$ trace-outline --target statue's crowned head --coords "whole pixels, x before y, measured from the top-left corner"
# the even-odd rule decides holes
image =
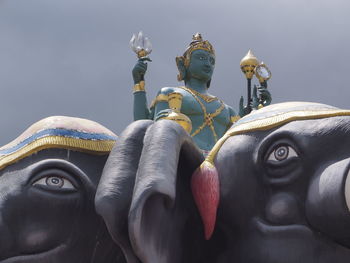
[[[186,49],[183,55],[181,56],[176,57],[176,61],[179,71],[178,80],[180,81],[185,80],[185,74],[184,70],[187,70],[190,64],[191,60],[191,56],[194,51],[199,50],[203,50],[209,53],[214,56],[215,56],[215,51],[213,47],[209,41],[207,40],[203,40],[203,39],[200,33],[195,33],[197,34],[193,35],[192,40],[188,47]]]
[[[201,34],[199,33],[195,33],[197,34],[193,35],[192,41],[188,47],[187,48],[183,55],[185,66],[188,67],[188,65],[189,65],[192,52],[199,49],[204,50],[214,55],[215,57],[215,52],[213,47],[208,40],[203,41]]]

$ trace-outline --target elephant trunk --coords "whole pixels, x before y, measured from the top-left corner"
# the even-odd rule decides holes
[[[128,263],[137,263],[139,261],[132,250],[127,230],[129,209],[131,204],[137,169],[143,146],[143,139],[147,129],[154,122],[149,120],[140,120],[129,125],[118,138],[117,142],[110,155],[104,168],[103,173],[98,186],[95,198],[95,205],[97,213],[102,216],[113,239],[122,249]]]
[[[144,144],[139,164],[129,216],[129,233],[131,242],[135,251],[142,262],[197,262],[195,258],[199,255],[199,245],[203,232],[190,189],[190,179],[193,172],[200,164],[204,158],[200,150],[196,146],[188,133],[175,122],[167,120],[161,120],[150,127],[145,135]]]
[[[306,205],[306,209],[307,217],[311,225],[340,243],[345,246],[350,247],[350,167],[350,158],[343,160],[335,163],[329,166],[312,180],[309,190]]]

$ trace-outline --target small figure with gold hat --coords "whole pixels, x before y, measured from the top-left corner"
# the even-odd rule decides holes
[[[176,63],[179,71],[178,78],[179,81],[184,81],[185,86],[173,87],[165,87],[160,90],[148,109],[146,95],[144,78],[147,68],[145,61],[150,61],[147,55],[151,52],[150,43],[148,39],[143,38],[143,34],[139,34],[136,38],[135,34],[131,40],[131,45],[134,51],[138,54],[139,60],[132,71],[134,82],[134,120],[147,119],[151,119],[157,121],[163,119],[168,119],[173,120],[180,124],[193,138],[199,148],[205,152],[210,151],[214,145],[224,134],[236,120],[250,112],[252,108],[258,108],[258,105],[263,106],[270,103],[271,97],[266,88],[266,82],[259,89],[260,95],[259,99],[256,93],[256,88],[253,94],[253,98],[248,98],[248,103],[246,107],[243,107],[243,98],[241,98],[239,114],[217,97],[212,95],[208,91],[216,61],[214,48],[207,40],[203,40],[201,34],[194,35],[192,41],[182,56],[176,57]],[[142,48],[142,44],[146,44],[147,48]]]

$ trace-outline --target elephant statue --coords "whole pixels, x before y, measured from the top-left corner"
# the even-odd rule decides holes
[[[112,240],[101,217],[95,212],[94,197],[101,174],[109,153],[117,139],[116,135],[98,123],[83,119],[59,116],[44,119],[36,123],[29,128],[20,136],[11,143],[0,148],[0,263],[7,263],[85,263],[89,262],[102,263],[109,263],[126,262],[121,251]]]
[[[123,132],[108,159],[97,191],[95,201],[98,213],[103,217],[113,238],[130,255],[126,262],[155,263],[195,262],[276,263],[313,263],[350,262],[350,148],[350,111],[322,104],[302,102],[289,102],[267,106],[242,118],[231,127],[205,158],[190,136],[176,123],[166,120],[155,122],[135,122]]]

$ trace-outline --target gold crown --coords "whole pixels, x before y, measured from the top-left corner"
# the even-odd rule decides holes
[[[215,52],[213,47],[208,40],[203,41],[202,37],[200,33],[196,33],[192,38],[192,42],[190,44],[187,48],[183,55],[183,56],[185,60],[185,66],[188,66],[192,52],[199,49],[204,50],[214,55],[215,55]]]

